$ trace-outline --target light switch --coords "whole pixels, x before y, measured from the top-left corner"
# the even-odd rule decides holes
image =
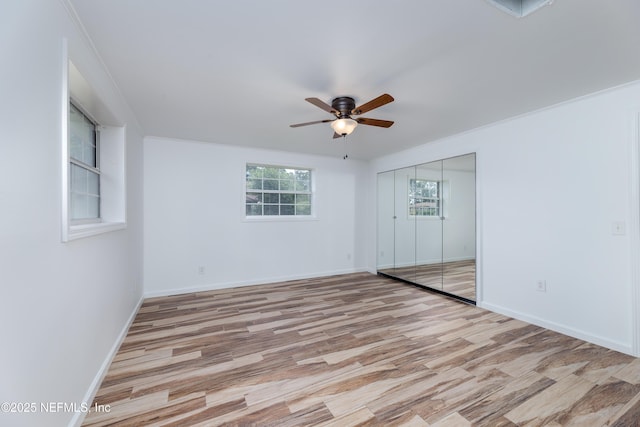
[[[625,235],[626,233],[626,225],[624,221],[615,221],[613,222],[612,223],[612,235]]]

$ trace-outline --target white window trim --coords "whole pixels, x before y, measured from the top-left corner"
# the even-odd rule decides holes
[[[305,166],[283,165],[257,161],[255,162],[246,161],[243,165],[242,172],[243,191],[242,194],[242,222],[292,222],[317,221],[316,197],[317,173],[314,168]],[[250,216],[246,215],[246,195],[247,191],[246,174],[246,169],[247,165],[260,165],[264,166],[285,168],[307,170],[311,171],[311,215],[272,215]]]
[[[101,218],[99,222],[73,224],[71,220],[69,200],[70,159],[69,144],[69,106],[74,90],[73,85],[81,86],[83,93],[91,92],[90,96],[100,102],[99,97],[91,91],[90,86],[76,70],[69,57],[67,40],[63,38],[62,49],[62,73],[61,96],[61,133],[60,137],[61,157],[61,241],[66,242],[127,228],[126,217],[125,134],[125,127],[121,125],[101,126],[101,133],[102,143],[100,149],[101,162],[108,164],[107,169],[111,168],[108,180],[101,180],[101,199],[100,214]],[[73,98],[78,107],[83,107],[82,100]],[[102,175],[107,174],[106,169],[102,168]],[[76,80],[72,85],[71,78]]]
[[[444,214],[444,196],[443,198],[444,190],[444,181],[436,179],[426,178],[412,177],[408,177],[407,186],[407,213],[408,219],[413,220],[429,221],[430,220],[441,220],[445,219]],[[438,206],[439,215],[411,215],[410,210],[409,200],[411,184],[411,179],[417,180],[437,182],[440,195],[439,199],[439,208]]]
[[[100,163],[100,129],[101,127],[94,118],[80,107],[77,104],[73,99],[70,99],[70,104],[84,116],[92,122],[95,132],[96,166],[89,165],[69,155],[69,163],[68,167],[74,165],[96,174],[100,177],[101,176]],[[102,221],[102,213],[99,209],[99,215],[97,218],[69,219],[71,226],[101,223]],[[99,200],[101,205],[101,195],[102,191],[99,185]],[[71,193],[71,183],[70,183],[68,192]]]

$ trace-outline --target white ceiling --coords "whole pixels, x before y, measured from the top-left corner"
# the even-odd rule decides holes
[[[352,0],[338,3],[296,0],[69,0],[147,135],[338,156],[348,153],[350,158],[374,158],[640,78],[640,0],[558,0],[524,18],[516,18],[482,0]],[[390,93],[396,101],[362,116],[396,121],[390,129],[360,125],[346,141],[333,140],[329,123],[290,129],[289,124],[333,118],[327,113],[303,100],[314,96],[328,103],[336,96],[353,96],[359,105],[383,93]]]

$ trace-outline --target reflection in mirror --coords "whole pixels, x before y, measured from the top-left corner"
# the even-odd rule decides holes
[[[445,206],[443,224],[443,291],[474,301],[476,300],[475,268],[476,264],[475,219],[476,214],[475,191],[475,153],[443,160],[442,179],[445,189],[443,200]]]
[[[411,281],[415,281],[415,271],[416,259],[415,246],[416,248],[415,220],[410,214],[407,201],[409,196],[409,182],[415,178],[416,168],[414,167],[395,170],[394,181],[395,195],[394,202],[395,218],[394,227],[394,242],[395,251],[394,276]]]
[[[416,178],[409,183],[409,197],[410,215],[414,218],[416,225],[416,283],[436,289],[442,290],[442,223],[441,219],[443,206],[442,199],[442,161],[436,161],[416,166]]]
[[[476,300],[475,214],[476,210],[475,189],[475,153],[378,174],[378,228],[377,232],[378,240],[377,262],[378,272],[438,291],[472,303]]]
[[[377,177],[377,267],[378,271],[388,274],[393,274],[394,263],[394,217],[395,213],[393,200],[395,191],[394,184],[394,170],[389,172],[379,173]]]

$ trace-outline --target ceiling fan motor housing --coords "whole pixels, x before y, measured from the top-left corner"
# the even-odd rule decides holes
[[[355,100],[350,97],[338,97],[333,100],[331,105],[333,109],[339,112],[339,118],[345,117],[349,118],[355,108]]]

